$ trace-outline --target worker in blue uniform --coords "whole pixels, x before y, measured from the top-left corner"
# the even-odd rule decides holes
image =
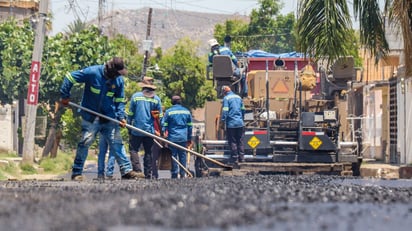
[[[213,57],[216,55],[225,55],[229,56],[232,61],[233,67],[233,76],[237,77],[240,81],[240,86],[241,90],[240,94],[242,97],[247,96],[248,92],[247,82],[245,73],[241,73],[241,69],[240,69],[237,57],[236,57],[228,46],[220,46],[216,39],[212,39],[208,41],[210,47],[210,51],[208,55],[209,65],[210,66],[214,65],[213,64]],[[225,39],[226,44],[230,44],[231,39],[228,35]]]
[[[180,96],[174,95],[171,99],[172,103],[172,107],[171,107],[165,111],[164,116],[162,120],[162,128],[163,132],[168,140],[178,145],[183,147],[187,147],[191,146],[192,142],[192,117],[191,113],[188,109],[181,105],[182,101]],[[169,145],[173,157],[179,161],[181,165],[186,168],[187,158],[187,154],[185,150]],[[171,171],[171,178],[184,178],[186,174],[183,168],[179,168],[178,164],[173,160]]]
[[[222,90],[224,97],[222,103],[222,107],[221,124],[225,125],[226,131],[226,136],[231,152],[231,161],[234,165],[239,162],[244,162],[244,146],[243,142],[244,136],[244,119],[245,109],[242,98],[238,95],[232,92],[229,86],[222,86]]]
[[[140,86],[142,87],[142,91],[133,94],[131,100],[129,110],[128,123],[137,128],[151,134],[155,134],[154,123],[155,119],[153,114],[158,114],[162,115],[162,110],[161,99],[155,94],[155,90],[157,87],[149,83],[142,83]],[[129,149],[134,172],[140,170],[140,164],[138,152],[141,144],[143,144],[144,151],[143,162],[143,170],[145,178],[149,179],[153,179],[152,156],[152,147],[154,143],[153,138],[135,130],[129,130]]]
[[[60,90],[61,96],[61,104],[67,106],[70,101],[70,91],[73,85],[77,83],[83,83],[85,84],[81,105],[86,108],[119,121],[118,123],[102,118],[83,110],[79,111],[82,118],[82,135],[77,147],[76,154],[72,170],[72,180],[79,181],[84,179],[82,174],[85,161],[88,154],[88,150],[90,146],[96,138],[96,134],[100,132],[101,136],[108,141],[110,150],[115,156],[116,160],[119,165],[122,179],[133,179],[137,178],[137,173],[132,171],[131,164],[124,151],[122,138],[120,134],[120,126],[125,128],[126,124],[125,102],[124,95],[124,81],[122,75],[128,74],[123,61],[120,57],[114,57],[103,65],[96,65],[92,66],[66,74]]]
[[[211,66],[213,63],[213,59],[214,55],[226,55],[230,57],[234,66],[234,76],[240,77],[240,72],[238,64],[238,61],[236,57],[230,49],[229,47],[225,46],[220,46],[216,39],[211,39],[210,41],[209,39],[210,52],[208,55],[209,65]]]

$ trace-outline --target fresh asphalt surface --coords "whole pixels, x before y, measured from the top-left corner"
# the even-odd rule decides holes
[[[412,180],[390,180],[314,175],[257,175],[208,177],[198,178],[170,179],[169,171],[161,171],[160,180],[120,180],[119,172],[117,179],[101,181],[93,180],[98,175],[94,163],[85,167],[86,180],[82,182],[71,181],[69,175],[57,180],[0,181],[0,230],[85,230],[89,231],[100,230],[120,231],[127,230],[155,231],[164,230],[203,230],[207,231],[224,230],[260,230],[264,231],[275,230],[330,230],[337,231],[370,230],[374,231],[385,230],[412,230]]]
[[[97,164],[94,162],[87,162],[85,165],[84,169],[83,174],[86,178],[87,179],[91,180],[92,179],[96,179],[97,177]],[[169,178],[171,177],[170,170],[158,170],[159,175],[159,179]],[[115,165],[114,176],[116,179],[120,179],[121,177],[121,175],[116,161]],[[70,179],[71,175],[70,174],[66,174],[68,175],[61,176],[65,179]],[[191,161],[191,166],[188,168],[193,171],[194,167],[192,163],[193,162],[195,161]],[[142,165],[143,161],[142,156],[140,162]]]
[[[147,231],[168,230],[264,230],[332,230],[336,231],[371,230],[409,230],[412,225],[412,181],[401,181],[399,185],[383,180],[371,180],[366,182],[362,179],[344,177],[311,175],[290,176],[286,175],[248,175],[244,176],[209,177],[199,178],[144,180],[121,180],[105,181],[87,180],[83,182],[76,182],[68,180],[54,181],[0,181],[0,230],[143,230]]]

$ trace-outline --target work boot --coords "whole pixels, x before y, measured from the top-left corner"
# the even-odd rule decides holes
[[[133,179],[144,178],[144,174],[142,173],[140,173],[135,171],[131,171],[127,173],[120,178],[124,180]]]
[[[229,164],[232,165],[237,165],[238,161],[238,156],[231,156],[229,160]]]
[[[153,179],[154,178],[152,174],[147,174],[149,175],[145,175],[145,179]]]
[[[134,171],[138,172],[142,172],[142,168],[141,166],[139,153],[136,151],[131,151],[130,154],[131,158],[131,162],[133,170]]]
[[[104,182],[105,178],[104,175],[102,175],[98,174],[97,178],[92,179],[100,182]]]
[[[73,181],[83,181],[84,179],[85,178],[81,175],[72,175],[71,178]]]
[[[245,162],[245,160],[244,155],[239,155],[238,162],[241,163]]]

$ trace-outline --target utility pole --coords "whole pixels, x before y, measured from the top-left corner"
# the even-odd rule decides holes
[[[103,17],[105,13],[105,4],[106,0],[99,0],[98,13],[98,27],[101,33],[103,31],[102,27]]]
[[[34,160],[34,142],[36,119],[38,99],[39,85],[40,76],[41,70],[41,62],[44,43],[45,31],[46,33],[45,21],[47,20],[48,6],[48,0],[40,0],[39,13],[37,19],[36,31],[34,43],[34,48],[32,58],[31,70],[30,70],[28,90],[27,99],[27,105],[25,129],[24,133],[23,154],[23,163],[29,164],[33,164]]]
[[[152,41],[150,38],[151,24],[152,12],[152,8],[149,8],[149,12],[148,19],[146,36],[146,40],[143,41],[143,48],[145,51],[145,52],[142,71],[141,80],[143,80],[143,78],[146,74],[148,63],[149,53],[150,55],[149,51],[151,51],[152,47]]]

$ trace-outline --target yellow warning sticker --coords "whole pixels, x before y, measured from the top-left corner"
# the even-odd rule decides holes
[[[309,143],[312,148],[316,150],[317,149],[322,145],[322,141],[317,137],[315,136]]]
[[[288,93],[289,91],[289,90],[286,83],[285,84],[284,80],[278,80],[272,88],[273,89],[271,89],[273,93]]]
[[[256,136],[252,136],[248,141],[249,142],[247,142],[250,147],[252,148],[256,148],[256,145],[257,147],[260,143],[260,141]]]

